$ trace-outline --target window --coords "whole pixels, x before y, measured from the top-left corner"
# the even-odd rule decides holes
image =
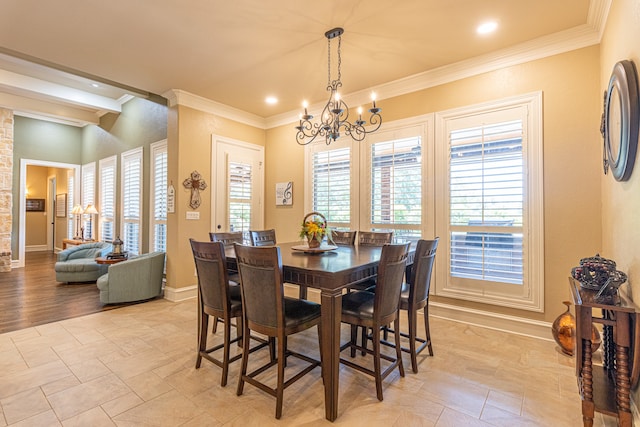
[[[116,180],[116,164],[117,160],[116,156],[112,156],[99,161],[99,174],[100,178],[99,185],[99,191],[100,203],[98,207],[100,220],[99,225],[100,241],[112,242],[115,238],[115,202]]]
[[[143,148],[137,148],[121,154],[121,174],[122,180],[121,189],[122,211],[122,230],[121,234],[124,245],[124,250],[134,255],[139,254],[141,250],[141,222],[142,200],[142,162]]]
[[[438,295],[448,296],[530,310],[542,310],[542,214],[542,147],[540,127],[540,95],[532,95],[438,114],[436,124],[438,131],[436,146],[442,148],[437,162],[446,172],[439,188],[439,198],[443,204],[442,214],[438,219],[438,229],[441,236],[446,235],[445,245],[439,249],[439,266],[447,265],[438,272],[446,272],[446,277],[436,281]]]
[[[93,162],[82,166],[81,172],[82,176],[82,202],[81,204],[84,210],[90,204],[95,205],[95,172],[96,166],[95,162]],[[91,239],[96,237],[96,236],[92,229],[94,222],[91,214],[84,214],[82,221],[82,226],[84,231],[83,236],[84,239]]]
[[[73,239],[76,235],[76,218],[72,211],[75,205],[74,195],[75,175],[75,170],[67,170],[67,215],[68,219],[67,234],[67,239]]]
[[[251,204],[253,188],[252,187],[252,163],[244,163],[230,160],[228,164],[229,171],[228,178],[228,209],[229,215],[228,222],[231,231],[242,231],[245,235],[251,227]]]
[[[150,229],[150,245],[151,251],[159,251],[166,252],[167,203],[167,140],[151,144],[151,160],[150,181],[151,185],[150,194],[150,210],[151,214]]]
[[[334,228],[347,230],[353,227],[357,228],[357,225],[352,225],[352,210],[353,206],[352,199],[352,150],[350,146],[336,141],[332,145],[320,144],[312,145],[309,153],[311,160],[311,189],[309,193],[311,197],[311,204],[310,211],[320,212],[325,216],[330,226]]]
[[[367,167],[363,168],[369,183],[369,189],[366,199],[366,215],[361,222],[361,228],[377,231],[394,231],[394,240],[398,242],[417,241],[422,235],[423,205],[422,150],[424,130],[422,126],[414,126],[376,134],[368,138],[370,144],[366,148]]]

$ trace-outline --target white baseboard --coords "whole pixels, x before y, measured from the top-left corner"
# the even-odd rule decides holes
[[[176,288],[165,286],[164,291],[164,298],[170,301],[174,302],[178,302],[183,301],[197,297],[197,285],[193,285],[185,287]]]
[[[22,261],[18,259],[19,260],[11,260],[11,267],[12,269],[16,268],[20,268],[24,267],[24,264],[20,262]]]
[[[48,247],[45,243],[45,245],[37,245],[25,246],[25,252],[48,251]]]

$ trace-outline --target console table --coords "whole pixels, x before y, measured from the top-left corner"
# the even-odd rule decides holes
[[[96,241],[94,240],[90,240],[70,239],[63,239],[62,242],[62,248],[63,250],[71,246],[77,246],[86,243],[91,243]]]
[[[640,354],[637,347],[640,340],[638,335],[637,316],[638,310],[637,306],[620,294],[609,304],[597,301],[595,297],[597,291],[583,289],[577,281],[570,277],[570,288],[575,307],[576,329],[575,353],[576,357],[576,372],[579,391],[582,401],[583,426],[589,427],[593,425],[594,411],[617,417],[620,426],[632,426],[633,420],[630,404],[630,390],[637,383],[640,370],[640,363],[635,362]],[[593,364],[592,343],[592,327],[594,323],[601,324],[603,331],[603,362],[601,366]],[[597,315],[599,309],[602,315]]]

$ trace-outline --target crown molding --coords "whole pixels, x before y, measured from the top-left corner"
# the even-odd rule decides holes
[[[262,129],[267,129],[266,121],[264,118],[227,105],[178,89],[172,89],[162,94],[168,101],[168,106],[173,107],[177,105],[181,105],[219,116],[242,123]]]

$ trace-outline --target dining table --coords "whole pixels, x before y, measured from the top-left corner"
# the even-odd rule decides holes
[[[321,357],[323,370],[325,391],[325,418],[330,421],[335,421],[338,415],[339,374],[340,368],[340,339],[342,303],[342,295],[344,290],[356,284],[376,277],[382,248],[373,246],[332,246],[326,245],[314,250],[308,248],[306,244],[299,242],[279,243],[283,269],[284,282],[320,290],[322,337]],[[235,253],[233,248],[229,248],[226,252],[228,267],[235,268]],[[408,259],[408,265],[412,263],[415,246],[412,245]]]

